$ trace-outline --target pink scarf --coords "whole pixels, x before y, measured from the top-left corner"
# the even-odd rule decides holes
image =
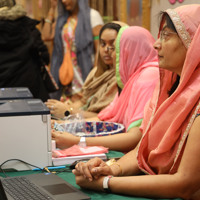
[[[114,101],[97,115],[101,120],[122,123],[127,130],[131,123],[132,123],[143,118],[143,113],[144,107],[146,103],[151,97],[156,84],[159,78],[159,74],[157,58],[157,52],[154,50],[153,45],[155,41],[150,33],[144,28],[134,26],[136,27],[125,27],[121,28],[116,41],[116,73],[118,85],[122,88],[122,93],[116,95]]]
[[[140,169],[150,174],[165,174],[167,173],[172,174],[176,172],[179,166],[190,129],[192,125],[200,105],[199,101],[200,97],[200,55],[199,57],[200,47],[200,5],[188,5],[186,6],[182,6],[173,10],[168,8],[167,12],[173,22],[179,35],[187,49],[187,53],[184,65],[182,71],[179,85],[175,92],[169,97],[168,97],[167,93],[172,86],[174,82],[173,78],[174,74],[166,70],[160,70],[161,76],[160,84],[159,85],[154,92],[153,96],[148,106],[146,106],[145,113],[145,117],[143,121],[143,137],[140,143],[137,159]]]

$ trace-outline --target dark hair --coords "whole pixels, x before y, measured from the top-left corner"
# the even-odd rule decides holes
[[[99,35],[99,39],[101,39],[101,36],[104,30],[109,29],[117,30],[115,31],[118,33],[121,27],[122,26],[116,23],[110,22],[111,23],[106,23],[101,29]],[[119,94],[120,94],[122,89],[117,85]]]
[[[177,88],[179,84],[180,78],[180,77],[178,74],[176,80],[174,83],[169,91],[168,90],[168,95],[171,96]]]
[[[100,39],[102,34],[105,29],[112,29],[117,31],[115,32],[119,32],[119,31],[121,27],[119,24],[110,22],[110,23],[105,24],[101,29],[99,35],[99,39]]]

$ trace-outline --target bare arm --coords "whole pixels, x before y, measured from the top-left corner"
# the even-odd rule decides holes
[[[104,146],[112,150],[121,151],[126,152],[133,149],[138,143],[141,137],[141,132],[140,132],[138,127],[132,127],[134,128],[130,129],[128,133],[124,133],[107,136],[95,137],[88,137],[86,138],[86,142],[87,146]],[[62,148],[67,148],[75,144],[78,144],[80,140],[80,137],[74,136],[72,134],[65,132],[65,133],[56,131],[58,132],[53,131],[52,134],[53,139],[57,142],[56,143],[57,147]]]
[[[97,113],[94,112],[84,111],[80,109],[83,105],[81,101],[79,101],[75,103],[62,102],[54,99],[49,99],[46,103],[45,101],[46,106],[50,109],[51,114],[52,114],[56,117],[60,118],[64,118],[65,116],[65,111],[69,110],[71,114],[81,113],[82,114],[84,118],[90,118],[97,117]]]
[[[138,167],[136,158],[137,148],[136,148],[125,155],[116,162],[119,164],[113,164],[112,166],[108,166],[104,161],[99,158],[96,158],[92,159],[86,163],[81,162],[76,165],[76,169],[72,171],[76,176],[76,178],[77,184],[81,186],[81,187],[88,188],[101,191],[102,190],[102,181],[103,181],[101,176],[104,175],[125,176],[135,175],[140,173],[141,172]]]
[[[138,127],[134,127],[131,129],[126,133],[122,133],[109,136],[94,137],[90,137],[86,138],[86,144],[89,146],[104,146],[112,150],[127,152],[135,148],[137,145],[141,137],[141,132],[140,132]]]
[[[196,200],[200,199],[200,191],[199,193],[200,185],[200,168],[199,170],[200,162],[199,155],[200,151],[200,147],[199,143],[200,133],[199,129],[200,125],[200,117],[197,117],[193,125],[189,134],[187,142],[182,159],[180,163],[177,173],[173,174],[149,175],[134,176],[132,177],[127,175],[135,174],[138,170],[136,166],[137,162],[136,157],[135,150],[131,151],[120,159],[119,162],[122,168],[123,175],[125,175],[128,177],[114,177],[110,179],[109,184],[110,189],[114,193],[126,194],[134,196],[138,196],[156,198],[176,198],[191,199]],[[88,181],[82,176],[77,175],[76,179],[78,184],[82,187],[85,187],[98,190],[102,190],[102,185],[103,177],[97,180]]]
[[[53,22],[55,19],[55,12],[57,4],[57,0],[51,0],[51,8],[50,8],[46,19],[45,20],[44,25],[42,29],[42,39],[45,41],[49,41],[54,39],[55,31],[55,22]]]
[[[95,176],[99,177],[99,175],[105,175],[124,176],[128,176],[133,175],[140,174],[141,171],[140,170],[138,167],[136,156],[137,151],[137,147],[134,147],[136,148],[126,154],[117,161],[117,164],[112,164],[114,165],[109,166],[103,161],[99,158],[95,158],[90,161],[87,163],[80,163],[76,166],[76,170],[81,174],[85,174],[86,178],[91,178],[92,180]]]
[[[95,59],[94,66],[97,66],[97,64],[98,50],[99,40],[97,39],[94,40],[95,55]],[[92,29],[93,37],[99,36],[100,29],[102,28],[102,25],[97,25],[99,26],[96,26]]]

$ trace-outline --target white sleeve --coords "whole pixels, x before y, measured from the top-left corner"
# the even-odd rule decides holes
[[[99,12],[98,11],[91,8],[90,11],[90,17],[91,27],[93,28],[98,25],[103,25],[104,24],[101,16]]]

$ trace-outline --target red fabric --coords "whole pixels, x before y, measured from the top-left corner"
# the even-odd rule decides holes
[[[102,146],[96,146],[84,147],[80,147],[79,145],[75,145],[71,147],[63,150],[57,150],[53,151],[53,157],[59,157],[76,156],[86,155],[95,154],[108,153],[108,148],[106,148]]]

